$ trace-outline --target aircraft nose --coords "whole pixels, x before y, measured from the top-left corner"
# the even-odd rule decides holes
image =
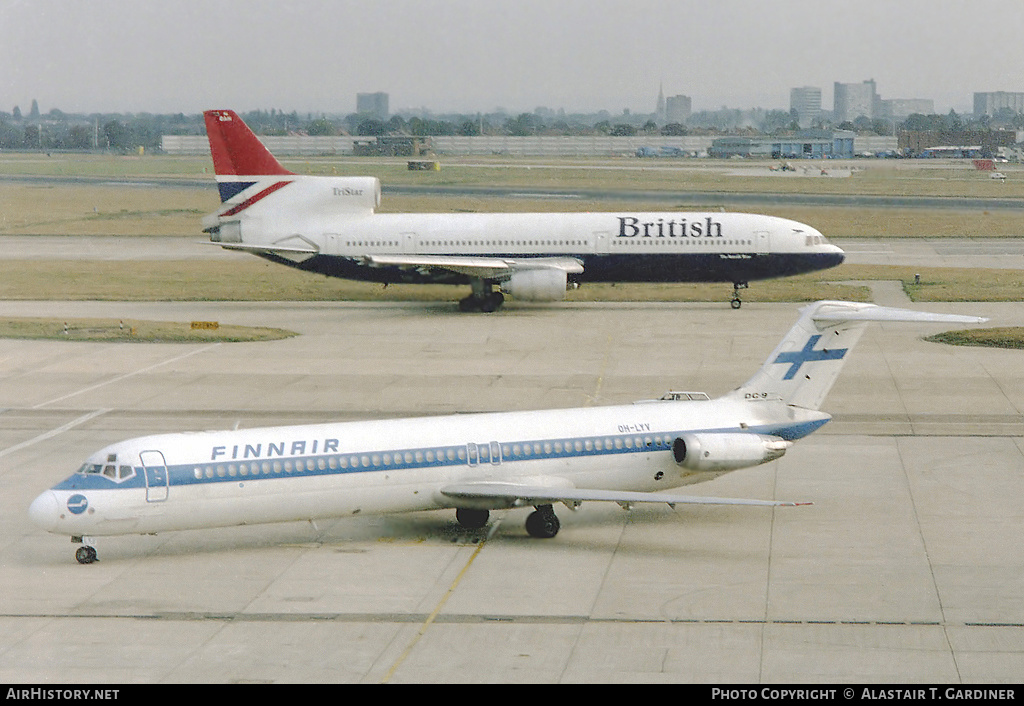
[[[38,526],[47,531],[52,531],[56,526],[60,511],[60,506],[53,492],[48,490],[40,494],[31,504],[29,510],[30,519]]]

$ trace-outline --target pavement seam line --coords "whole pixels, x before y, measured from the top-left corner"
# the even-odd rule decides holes
[[[0,457],[13,453],[43,441],[47,440],[111,411],[105,408],[92,411],[73,420],[61,426],[20,443],[14,445],[0,451]]]
[[[465,565],[461,570],[435,608],[402,653],[381,680],[382,684],[388,683],[398,669],[404,662],[440,613],[482,550],[487,541],[494,535],[501,521],[494,523],[486,538],[478,543],[476,548]]]
[[[144,368],[117,376],[104,382],[93,385],[57,398],[36,404],[30,409],[38,409],[100,388],[108,385],[113,384],[171,363],[176,362],[211,349],[221,345],[220,343],[216,343],[209,346],[205,346],[188,352],[184,354],[153,364]]]

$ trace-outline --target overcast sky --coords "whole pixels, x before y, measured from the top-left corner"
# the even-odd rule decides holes
[[[691,95],[694,110],[734,107],[789,108],[789,88],[808,85],[821,87],[823,108],[832,108],[833,83],[875,79],[881,98],[931,98],[938,112],[971,111],[974,91],[1024,91],[1024,0],[462,0],[0,0],[0,111],[27,110],[36,98],[43,112],[198,112],[206,108],[263,109],[339,114],[354,112],[356,92],[389,92],[391,110],[425,107],[435,112],[532,111],[539,106],[568,111],[653,112],[660,84],[666,95]]]

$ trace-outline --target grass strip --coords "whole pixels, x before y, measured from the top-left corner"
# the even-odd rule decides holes
[[[275,328],[228,325],[218,325],[214,328],[193,328],[192,323],[125,319],[87,318],[69,319],[18,317],[0,319],[0,338],[11,339],[34,339],[103,342],[168,343],[250,342],[279,340],[297,335],[293,332]]]

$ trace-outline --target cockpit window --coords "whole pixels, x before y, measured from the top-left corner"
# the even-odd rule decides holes
[[[100,474],[116,482],[120,482],[135,476],[135,470],[132,466],[126,465],[116,465],[113,463],[102,464],[86,463],[76,472],[80,474]]]

